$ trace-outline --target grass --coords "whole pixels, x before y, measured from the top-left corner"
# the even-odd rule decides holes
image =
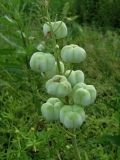
[[[31,54],[36,50],[36,46],[40,41],[42,32],[40,31],[41,25],[36,25],[37,21],[30,26],[30,34],[27,33],[27,26],[23,28],[28,37],[32,36],[36,38],[28,41],[27,47],[24,46],[23,39],[18,35],[10,33],[10,28],[5,32],[1,31],[2,37],[0,41],[0,118],[0,137],[1,141],[0,146],[0,160],[62,160],[75,160],[75,154],[73,150],[71,134],[64,129],[62,125],[54,124],[49,124],[42,118],[40,110],[41,104],[47,100],[48,96],[45,91],[44,82],[43,78],[38,74],[31,71],[28,64]],[[67,44],[73,43],[78,44],[87,51],[87,57],[86,61],[74,67],[74,69],[81,69],[85,74],[85,83],[95,85],[97,92],[97,99],[95,104],[88,107],[87,110],[87,117],[86,121],[77,133],[78,147],[79,145],[82,160],[119,160],[120,156],[118,146],[105,139],[105,135],[117,135],[119,131],[119,123],[117,106],[119,108],[119,94],[120,88],[119,84],[120,80],[120,67],[119,63],[120,59],[120,36],[115,32],[108,31],[104,33],[95,29],[86,26],[82,27],[75,23],[68,23],[69,34],[67,39],[62,43]],[[63,45],[60,41],[60,48]],[[17,27],[13,29],[17,32]],[[19,43],[20,47],[17,47]],[[50,44],[48,44],[49,48]]]

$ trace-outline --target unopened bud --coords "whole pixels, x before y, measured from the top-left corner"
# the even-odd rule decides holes
[[[57,49],[59,49],[59,45],[57,43],[55,47]]]
[[[35,131],[34,127],[33,127],[29,130],[34,131]]]

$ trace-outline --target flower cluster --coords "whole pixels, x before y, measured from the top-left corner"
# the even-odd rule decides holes
[[[93,104],[96,98],[96,90],[94,86],[92,85],[88,85],[84,83],[84,73],[80,70],[73,70],[71,69],[67,70],[64,65],[65,61],[67,63],[71,63],[72,65],[80,63],[85,60],[86,56],[86,53],[84,49],[77,45],[73,44],[67,45],[62,48],[60,52],[60,55],[56,57],[56,54],[52,54],[43,52],[43,49],[45,49],[45,43],[42,42],[37,48],[38,48],[39,52],[34,53],[31,57],[30,62],[30,66],[32,70],[36,72],[41,73],[48,78],[48,79],[45,85],[47,93],[52,96],[52,97],[48,99],[46,103],[42,104],[41,109],[42,114],[44,118],[48,121],[58,121],[62,123],[66,128],[79,128],[85,120],[85,110],[84,112],[85,106],[92,104]],[[51,37],[52,34],[55,39],[57,39],[65,38],[67,35],[67,28],[65,23],[61,21],[56,21],[58,22],[46,22],[43,26],[43,32],[45,37]]]

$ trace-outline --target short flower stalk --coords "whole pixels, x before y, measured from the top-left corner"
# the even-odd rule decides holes
[[[76,158],[77,160],[81,160],[80,152],[78,148],[76,135],[75,134],[75,129],[74,131],[73,140],[72,138],[73,142],[73,143],[76,153]]]

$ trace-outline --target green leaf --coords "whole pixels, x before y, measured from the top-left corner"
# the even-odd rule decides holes
[[[3,17],[9,22],[13,24],[15,24],[15,21],[6,15]]]
[[[10,0],[9,2],[5,1],[2,1],[0,4],[0,10],[4,13],[12,14],[13,12],[13,11],[10,7]]]
[[[7,43],[11,46],[15,48],[19,48],[19,47],[16,43],[12,41],[4,35],[1,33],[0,32],[0,37]]]
[[[78,18],[77,14],[76,16],[68,17],[65,18],[69,21],[74,21]]]
[[[63,8],[63,9],[62,13],[65,18],[69,10],[70,6],[69,2],[66,2]]]
[[[16,67],[12,66],[14,67],[11,66],[9,67],[5,67],[4,69],[11,73],[18,75],[23,77],[25,74],[24,70],[23,69],[19,67]]]
[[[8,27],[12,27],[16,25],[15,23],[11,23],[9,20],[4,17],[0,17],[0,29],[3,30],[4,30]]]

